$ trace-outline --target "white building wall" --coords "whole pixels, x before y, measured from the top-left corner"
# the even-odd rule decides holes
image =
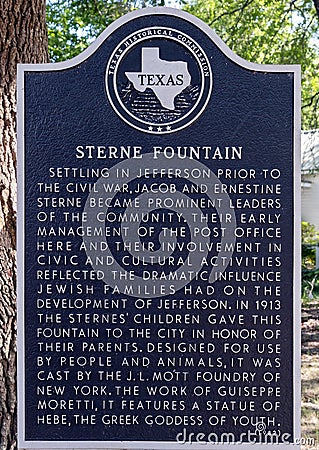
[[[316,226],[319,231],[319,174],[314,175],[303,175],[302,178],[301,201],[301,214],[302,220],[310,223]]]

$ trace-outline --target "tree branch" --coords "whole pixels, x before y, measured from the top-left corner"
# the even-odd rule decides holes
[[[221,18],[225,16],[234,14],[234,13],[242,11],[248,6],[252,3],[253,3],[254,0],[246,0],[246,2],[241,6],[232,10],[233,11],[227,11],[221,14],[217,17],[212,20],[209,24],[210,26],[215,22],[219,20]]]
[[[307,98],[308,102],[308,103],[303,105],[302,108],[303,109],[307,107],[312,106],[313,103],[317,96],[319,96],[319,90],[318,92],[308,99]]]
[[[319,0],[313,0],[315,8],[316,8],[317,15],[318,17],[318,21],[319,19]]]

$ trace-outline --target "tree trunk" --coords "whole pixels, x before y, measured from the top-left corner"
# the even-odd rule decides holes
[[[38,63],[47,61],[47,34],[45,22],[45,0],[0,0],[0,450],[14,449],[16,445],[16,301],[16,253],[16,239],[15,235],[16,217],[16,156],[15,152],[16,142],[16,71],[17,63]]]
[[[314,6],[315,6],[318,18],[319,21],[319,0],[313,0],[314,2]]]

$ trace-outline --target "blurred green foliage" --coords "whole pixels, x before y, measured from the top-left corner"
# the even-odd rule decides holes
[[[47,19],[49,38],[49,52],[52,61],[60,61],[72,58],[84,50],[109,24],[129,11],[148,6],[178,6],[200,18],[216,31],[216,32],[235,53],[249,61],[264,64],[302,64],[302,105],[303,129],[314,129],[319,127],[319,20],[312,0],[172,0],[47,0]]]

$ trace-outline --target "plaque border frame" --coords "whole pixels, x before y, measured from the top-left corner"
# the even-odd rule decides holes
[[[293,125],[294,161],[293,173],[294,179],[294,211],[294,245],[293,300],[294,304],[293,319],[294,326],[293,343],[293,384],[294,388],[293,397],[294,443],[275,445],[281,450],[300,449],[301,425],[301,376],[300,372],[301,360],[301,255],[300,249],[301,243],[301,187],[300,154],[301,144],[300,140],[301,120],[301,74],[300,65],[282,65],[258,64],[247,61],[235,54],[209,26],[201,20],[194,16],[178,9],[166,7],[155,7],[142,9],[126,14],[108,26],[94,42],[78,56],[64,62],[39,64],[18,64],[17,77],[17,150],[18,160],[17,177],[18,181],[17,246],[17,302],[18,316],[17,335],[18,357],[18,384],[17,388],[18,406],[18,449],[50,449],[133,449],[198,450],[202,449],[213,450],[234,450],[240,444],[202,443],[181,444],[176,442],[140,441],[43,441],[25,440],[25,393],[24,336],[25,329],[24,306],[24,269],[25,265],[24,246],[25,207],[24,198],[25,194],[24,187],[25,176],[24,151],[24,125],[25,121],[24,100],[24,77],[26,72],[60,71],[71,68],[83,62],[96,52],[108,37],[123,25],[137,18],[155,15],[164,15],[178,17],[200,28],[230,60],[242,67],[251,71],[275,73],[294,73],[294,121]],[[243,444],[246,450],[270,450],[271,444]]]

